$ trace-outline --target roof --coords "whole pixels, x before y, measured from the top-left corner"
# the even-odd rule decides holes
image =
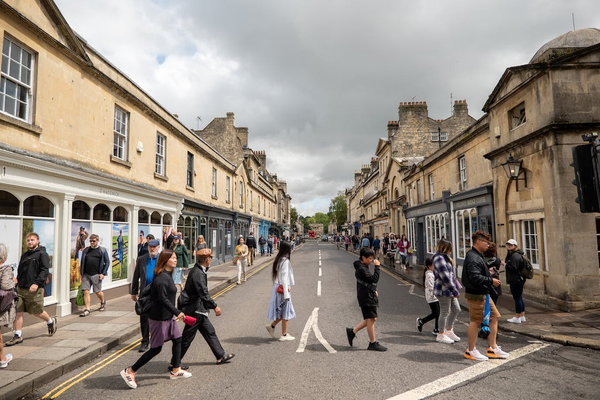
[[[600,43],[600,30],[595,28],[586,28],[568,32],[553,39],[545,44],[538,50],[530,61],[530,63],[548,62],[554,58],[570,53],[574,51]]]

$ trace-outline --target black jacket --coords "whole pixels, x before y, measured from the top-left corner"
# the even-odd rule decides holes
[[[146,242],[142,244],[138,244],[138,257],[142,256],[143,255],[148,254],[148,243]]]
[[[248,247],[249,248],[257,248],[256,238],[255,240],[254,236],[248,236],[246,240],[246,244]]]
[[[523,267],[523,258],[524,252],[518,248],[516,251],[509,251],[507,255],[505,260],[505,264],[506,276],[507,284],[521,284],[525,282],[525,278],[522,277],[520,272]]]
[[[487,266],[484,261],[482,254],[473,248],[467,253],[463,264],[462,281],[466,293],[478,295],[484,295],[489,294],[489,287],[493,285],[493,279],[490,274]]]
[[[185,291],[189,298],[189,302],[183,307],[182,311],[187,315],[193,315],[196,313],[206,313],[211,309],[215,309],[217,306],[216,302],[212,299],[209,293],[207,283],[207,275],[202,270],[200,264],[196,263],[190,272],[187,279],[185,287]]]
[[[175,306],[175,298],[177,293],[177,289],[173,281],[172,274],[166,271],[164,271],[153,278],[151,290],[152,305],[147,318],[157,321],[164,321],[169,320],[174,316],[180,315],[180,312]]]
[[[493,268],[494,272],[490,272],[490,274],[493,278],[500,279],[500,275],[501,261],[499,258],[494,256],[495,257],[484,257],[484,262],[485,262],[488,269]],[[494,287],[495,292],[496,290],[496,295],[501,295],[502,293],[501,285]],[[493,291],[489,294],[493,295]]]
[[[354,262],[355,274],[357,281],[357,296],[360,307],[369,306],[378,306],[378,298],[375,294],[380,274],[380,270],[379,266],[374,266],[374,272],[371,274],[368,266],[364,264],[359,260]]]
[[[130,294],[134,295],[138,295],[140,291],[146,287],[146,283],[147,267],[149,256],[149,252],[137,258],[132,281],[130,288]]]
[[[44,246],[39,246],[34,250],[29,250],[21,256],[18,268],[17,277],[18,282],[16,286],[28,289],[34,284],[37,284],[39,289],[45,287],[46,282],[49,272],[50,260],[45,248]]]

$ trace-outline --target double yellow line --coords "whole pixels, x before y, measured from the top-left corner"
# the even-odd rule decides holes
[[[137,346],[141,343],[142,338],[140,338],[103,360],[97,363],[56,387],[42,397],[40,399],[55,399],[75,385],[93,374],[109,365],[122,356]],[[236,287],[236,284],[231,284],[211,297],[216,298]],[[248,276],[248,278],[258,273],[271,264],[267,263],[251,272]]]

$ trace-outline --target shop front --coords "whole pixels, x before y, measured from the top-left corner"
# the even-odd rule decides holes
[[[404,212],[407,223],[407,238],[411,245],[413,253],[410,259],[411,263],[424,264],[426,258],[432,256],[435,252],[436,246],[440,239],[448,239],[449,226],[448,209],[448,204],[442,199],[414,207],[406,208]]]

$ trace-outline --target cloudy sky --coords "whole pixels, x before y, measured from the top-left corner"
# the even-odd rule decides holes
[[[479,118],[484,103],[507,67],[525,64],[544,43],[572,29],[574,12],[576,28],[600,27],[600,1],[594,0],[411,1],[395,0],[213,0],[55,0],[71,27],[91,45],[191,128],[203,128],[214,118],[235,112],[236,126],[249,128],[251,149],[267,151],[269,170],[287,181],[293,204],[301,215],[311,215],[318,211],[326,212],[331,198],[339,191],[352,185],[354,172],[374,154],[378,138],[386,135],[387,120],[398,120],[398,103],[404,101],[427,101],[430,118],[443,119],[451,116],[451,99],[467,99],[471,116]]]

